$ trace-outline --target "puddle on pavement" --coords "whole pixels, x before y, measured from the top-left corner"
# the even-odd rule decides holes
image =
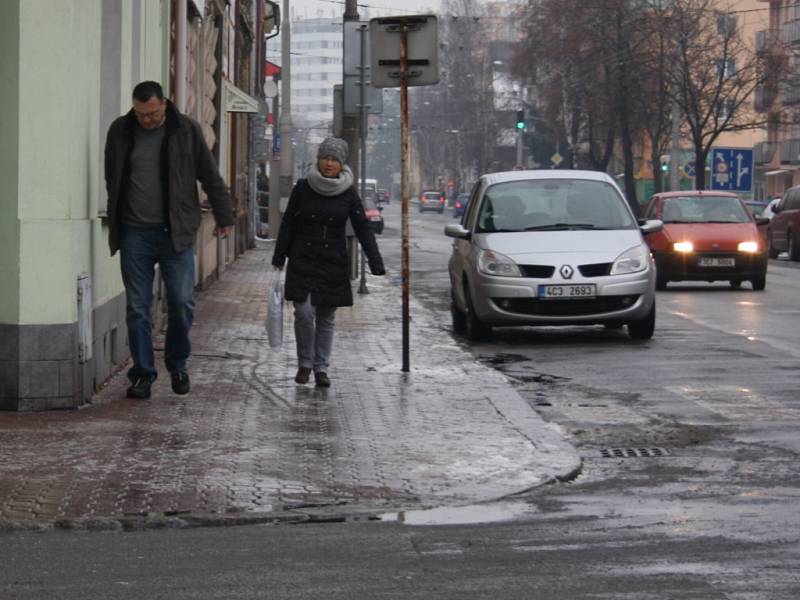
[[[535,506],[521,502],[506,502],[481,505],[475,505],[455,507],[443,507],[425,510],[415,510],[392,513],[379,514],[380,521],[395,521],[403,524],[416,526],[427,525],[460,525],[501,522],[514,520],[538,512]]]

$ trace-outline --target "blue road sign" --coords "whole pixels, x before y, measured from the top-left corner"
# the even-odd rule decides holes
[[[713,148],[711,155],[711,189],[739,192],[747,192],[752,191],[753,157],[753,150],[749,148]]]

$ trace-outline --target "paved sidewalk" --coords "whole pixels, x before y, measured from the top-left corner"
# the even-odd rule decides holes
[[[401,372],[401,286],[396,277],[369,277],[369,295],[354,294],[356,306],[338,310],[329,390],[296,385],[291,306],[285,307],[285,343],[279,351],[269,349],[264,328],[272,242],[263,242],[236,261],[221,279],[198,297],[191,364],[192,392],[183,398],[172,393],[166,372],[155,382],[151,401],[125,400],[126,377],[120,372],[86,407],[76,411],[20,414],[0,412],[0,524],[10,528],[31,522],[81,527],[81,523],[124,522],[126,518],[178,518],[180,523],[272,519],[302,508],[357,513],[475,503],[508,495],[575,473],[581,464],[575,449],[528,407],[502,375],[473,360],[453,339],[439,315],[411,299],[411,373]]]

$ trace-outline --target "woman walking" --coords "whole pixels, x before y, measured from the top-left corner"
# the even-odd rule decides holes
[[[352,291],[349,278],[345,230],[348,217],[366,255],[371,273],[384,276],[385,270],[372,229],[365,216],[361,201],[353,185],[353,173],[347,165],[348,145],[343,139],[328,137],[319,146],[316,164],[312,166],[306,179],[299,179],[293,189],[280,227],[272,262],[275,269],[282,269],[288,256],[288,265],[285,286],[285,299],[294,302],[294,320],[298,365],[295,381],[300,384],[308,383],[312,370],[318,387],[329,387],[328,367],[332,345],[336,307],[353,305]]]

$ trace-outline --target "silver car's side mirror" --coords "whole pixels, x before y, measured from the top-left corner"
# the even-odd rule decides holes
[[[641,232],[645,235],[660,232],[663,228],[663,221],[656,219],[648,219],[643,222],[640,227]]]
[[[456,238],[463,239],[469,239],[471,236],[469,230],[465,229],[461,224],[447,224],[444,229],[445,236]]]

